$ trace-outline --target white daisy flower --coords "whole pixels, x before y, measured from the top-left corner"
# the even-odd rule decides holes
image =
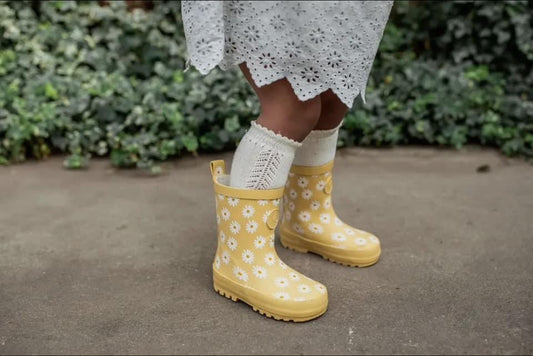
[[[290,295],[288,293],[284,292],[278,292],[274,294],[274,295],[276,299],[286,300],[290,300]]]
[[[258,226],[258,223],[256,221],[250,220],[246,225],[246,229],[249,233],[253,233],[257,230]]]
[[[294,211],[295,207],[295,204],[291,201],[288,206],[290,211]]]
[[[256,249],[262,249],[266,244],[266,238],[262,236],[258,236],[254,241],[254,245]]]
[[[321,214],[319,218],[321,222],[325,224],[329,224],[331,220],[331,218],[329,214],[325,213]]]
[[[270,238],[269,245],[270,247],[274,247],[275,245],[275,238],[274,236]]]
[[[227,199],[229,204],[233,207],[237,206],[239,202],[239,199],[237,198],[232,197],[228,197]]]
[[[219,256],[216,256],[215,259],[214,264],[216,269],[219,269],[221,264],[221,261]]]
[[[220,194],[218,194],[219,201],[220,200],[224,200],[224,195]]]
[[[299,177],[297,182],[298,186],[300,186],[302,188],[306,188],[308,186],[309,180],[307,178],[303,177]]]
[[[280,202],[281,199],[274,199],[273,201],[272,199],[272,204],[275,206],[279,206]]]
[[[290,221],[291,217],[292,216],[290,211],[288,209],[285,213],[285,217],[287,221]]]
[[[217,225],[220,224],[221,219],[219,215],[217,213],[216,217]]]
[[[355,231],[353,229],[349,228],[345,228],[344,231],[347,235],[351,236],[355,235]]]
[[[222,243],[224,243],[226,239],[225,233],[222,231],[220,233],[220,239]]]
[[[279,264],[280,268],[282,268],[284,270],[288,268],[288,267],[283,261],[279,260]]]
[[[244,270],[241,268],[236,266],[233,270],[234,275],[240,280],[245,281],[245,282],[248,281],[248,275],[245,270]]]
[[[265,279],[267,276],[268,275],[267,271],[264,267],[258,266],[254,266],[252,269],[252,274],[253,272],[254,276],[260,279]]]
[[[373,236],[373,235],[369,237],[370,241],[376,244],[379,244],[380,243],[379,239],[375,236]]]
[[[296,199],[298,195],[296,191],[297,190],[291,189],[289,193],[290,198],[295,199]]]
[[[242,216],[245,218],[250,218],[254,215],[255,211],[255,210],[252,205],[247,205],[243,208],[242,212]]]
[[[325,188],[326,184],[327,183],[323,180],[320,180],[316,185],[316,189],[319,191],[321,191]]]
[[[295,231],[299,233],[303,233],[304,231],[304,230],[298,223],[294,223],[296,224],[292,224],[294,225],[292,226]]]
[[[322,294],[325,294],[327,290],[323,285],[319,284],[315,284],[315,286],[314,286],[316,290]]]
[[[290,274],[289,272],[289,277],[292,281],[296,281],[300,280],[300,276],[295,272],[291,272]]]
[[[229,265],[230,259],[230,254],[226,251],[224,251],[222,255],[222,262],[227,265],[228,263]]]
[[[238,244],[236,239],[232,237],[233,238],[229,238],[227,242],[228,247],[233,251],[235,251],[237,247]]]
[[[275,264],[276,260],[276,258],[273,253],[270,253],[266,254],[264,259],[266,264],[269,266],[273,266]]]
[[[289,172],[289,177],[294,177],[295,174],[291,172]]]
[[[254,262],[255,257],[253,252],[247,249],[248,250],[244,250],[242,254],[242,259],[244,263],[250,264]]]
[[[241,227],[239,223],[236,221],[232,221],[230,224],[230,231],[232,234],[236,234],[239,233]]]
[[[269,202],[266,200],[258,200],[257,202],[260,206],[264,206]]]
[[[221,211],[221,216],[224,221],[227,221],[229,219],[231,215],[229,209],[225,208],[224,207]]]
[[[331,199],[332,198],[328,197],[325,199],[324,200],[323,204],[326,209],[329,209],[331,206]]]
[[[306,211],[301,211],[298,216],[301,221],[308,222],[311,218],[311,217],[310,213]]]
[[[298,286],[298,291],[302,293],[307,293],[311,292],[311,288],[307,285],[306,284],[302,284]]]
[[[279,277],[275,279],[275,283],[278,287],[283,288],[284,288],[288,287],[289,283],[288,279],[284,277]]]
[[[356,238],[355,240],[355,244],[361,246],[366,245],[367,241],[366,239],[362,238]]]
[[[324,230],[322,226],[321,225],[314,223],[310,223],[312,224],[309,224],[308,228],[312,233],[319,234],[323,232]]]
[[[337,242],[342,242],[346,240],[346,236],[344,234],[340,233],[332,233],[331,236],[332,240],[336,241]]]
[[[302,194],[302,198],[306,200],[308,200],[312,197],[313,193],[310,189],[306,189],[304,190],[303,190]]]
[[[298,302],[303,302],[307,300],[305,297],[296,297],[292,299],[295,301]]]
[[[318,210],[320,207],[320,202],[315,200],[315,202],[314,200],[311,204],[311,209],[314,210]]]
[[[266,223],[271,212],[272,211],[268,211],[264,213],[262,219],[263,222]]]
[[[337,217],[335,217],[334,220],[335,225],[339,226],[343,225],[343,222]]]
[[[223,170],[221,166],[217,166],[219,167],[216,167],[215,171],[215,175],[218,175],[223,174]]]

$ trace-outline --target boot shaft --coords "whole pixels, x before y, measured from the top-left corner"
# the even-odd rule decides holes
[[[332,207],[331,196],[333,185],[332,176],[333,160],[325,165],[316,167],[306,166],[292,166],[285,189],[283,199],[283,209],[282,228],[290,228],[298,232],[320,230],[321,223],[325,224],[334,223],[338,219]]]
[[[211,161],[211,172],[213,176],[214,189],[216,194],[215,198],[218,244],[213,267],[228,275],[232,274],[244,283],[250,279],[249,271],[252,271],[260,277],[264,275],[264,264],[270,266],[279,262],[274,248],[274,232],[279,219],[279,207],[283,192],[283,188],[263,191],[233,188],[229,186],[229,177],[225,172],[225,164],[223,160]]]

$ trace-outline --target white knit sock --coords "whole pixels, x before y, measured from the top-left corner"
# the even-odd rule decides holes
[[[326,130],[312,130],[308,136],[302,141],[302,146],[297,149],[293,163],[294,165],[311,166],[320,166],[325,164],[334,159],[336,151],[339,128],[341,127],[344,120],[342,120],[339,125],[334,128]]]
[[[252,189],[272,189],[281,187],[285,185],[292,162],[293,161],[296,149],[303,144],[274,132],[252,120],[251,126],[240,142],[234,154],[230,174],[230,186],[239,188]]]

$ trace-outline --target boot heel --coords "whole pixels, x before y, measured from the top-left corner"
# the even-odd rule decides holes
[[[292,236],[293,234],[289,232],[284,231],[280,231],[280,241],[283,247],[290,249],[294,251],[303,253],[307,253],[309,252],[307,248],[301,244],[299,240],[298,241],[298,237]]]
[[[233,296],[233,295],[222,288],[220,288],[215,282],[214,284],[214,288],[216,292],[225,297],[235,302],[238,302],[239,300],[237,297]]]
[[[213,279],[213,285],[216,292],[225,297],[237,303],[240,299],[233,294],[228,291],[228,289],[220,285],[224,282],[217,276],[217,275],[215,271],[214,270]]]

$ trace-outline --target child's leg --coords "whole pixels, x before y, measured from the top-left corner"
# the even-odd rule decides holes
[[[230,185],[238,188],[259,189],[269,189],[281,187],[285,184],[296,149],[301,146],[301,142],[316,125],[320,116],[321,104],[320,96],[302,102],[296,97],[290,84],[286,79],[279,80],[271,84],[260,87],[256,86],[246,65],[242,64],[241,69],[255,91],[259,99],[261,107],[261,113],[257,120],[253,122],[249,131],[245,134],[235,152],[231,168]]]
[[[329,90],[321,94],[320,97],[321,97],[322,109],[320,117],[314,129],[315,130],[326,130],[334,128],[338,126],[348,111],[348,107],[329,89]]]
[[[296,151],[295,155],[294,164],[305,166],[321,166],[333,160],[335,155],[339,128],[342,124],[343,119],[348,110],[347,106],[341,102],[337,96],[330,89],[320,95],[321,99],[321,113],[316,125],[302,143],[302,146]]]

